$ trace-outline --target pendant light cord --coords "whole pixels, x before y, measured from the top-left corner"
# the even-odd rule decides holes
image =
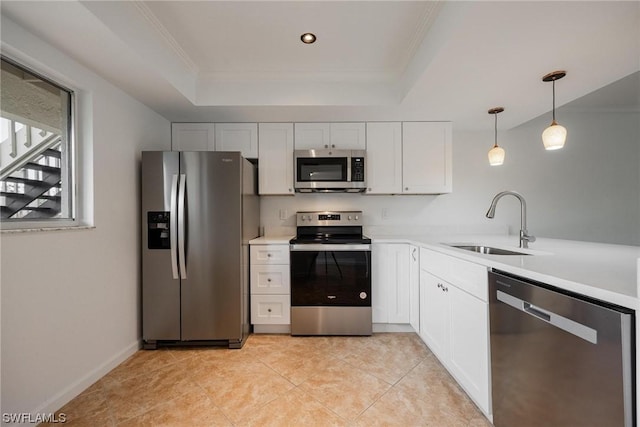
[[[552,109],[552,119],[554,123],[555,121],[555,78],[552,82],[552,104],[553,102]]]
[[[498,146],[497,141],[497,113],[494,113],[495,118],[494,133],[494,147],[496,147]]]

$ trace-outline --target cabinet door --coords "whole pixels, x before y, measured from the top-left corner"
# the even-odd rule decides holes
[[[290,324],[290,295],[251,295],[251,324]]]
[[[489,324],[488,304],[453,286],[447,286],[451,312],[450,321],[449,369],[462,386],[474,399],[485,413],[491,412],[489,406],[489,338],[488,334]]]
[[[250,279],[250,288],[251,294],[290,294],[290,270],[289,265],[269,265],[253,264],[251,266]]]
[[[240,151],[244,158],[258,159],[258,135],[256,123],[217,123],[215,126],[215,141],[216,151]]]
[[[395,194],[402,193],[402,127],[400,122],[381,122],[379,123],[367,123],[366,127],[367,139],[366,175],[367,191],[365,194]]]
[[[390,283],[388,279],[389,264],[388,249],[388,244],[372,244],[372,260],[371,264],[372,272],[372,319],[373,323],[388,323],[389,319],[388,300],[387,296],[389,292]]]
[[[289,244],[271,244],[269,245],[250,245],[250,260],[251,264],[280,264],[289,265],[290,259]]]
[[[294,127],[295,129],[295,138],[294,145],[296,150],[315,149],[323,149],[330,148],[330,123],[295,123]]]
[[[409,322],[417,334],[420,332],[420,280],[419,251],[417,247],[410,244],[409,249],[410,254],[409,261],[409,295],[410,309]]]
[[[420,270],[420,295],[421,299],[420,316],[420,335],[424,341],[444,365],[447,366],[449,339],[449,301],[446,282],[443,281],[423,270]]]
[[[259,156],[259,166],[258,170],[259,176],[259,195],[294,195],[293,183],[293,152],[294,148],[293,137],[293,123],[259,123],[259,144],[258,148]]]
[[[330,128],[330,148],[350,150],[365,150],[367,146],[366,143],[366,138],[365,123],[331,123]]]
[[[452,191],[452,149],[451,122],[403,122],[403,192],[407,194],[435,194],[448,193]]]
[[[215,142],[214,123],[172,123],[172,139],[171,146],[172,151],[215,151]]]
[[[408,244],[389,244],[387,260],[388,266],[388,278],[389,284],[387,297],[388,299],[389,323],[408,324],[410,319],[410,290],[409,285],[410,249]]]

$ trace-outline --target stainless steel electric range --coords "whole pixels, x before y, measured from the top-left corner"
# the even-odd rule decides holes
[[[339,212],[324,211],[322,212],[297,212],[297,236],[290,241],[291,297],[291,335],[372,335],[371,284],[371,240],[362,235],[362,211]]]

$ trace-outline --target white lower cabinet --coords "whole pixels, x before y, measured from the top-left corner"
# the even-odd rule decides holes
[[[252,294],[251,299],[251,321],[253,325],[275,325],[290,324],[290,295],[256,295]]]
[[[411,245],[409,247],[410,252],[409,267],[409,295],[410,307],[409,322],[416,333],[420,333],[420,278],[419,249],[417,246]]]
[[[480,281],[475,288],[488,288],[486,267],[430,251],[422,247],[420,257],[420,336],[467,393],[487,415],[491,415],[490,394],[489,336],[489,313],[487,300],[469,292],[469,280]],[[457,274],[443,274],[437,277],[428,268],[432,265],[434,259],[443,260],[437,266],[448,265],[447,269],[441,269],[437,272],[453,272]],[[455,286],[458,279],[462,285]]]
[[[372,250],[372,301],[373,323],[406,324],[410,324],[410,244],[374,244]]]
[[[251,322],[254,327],[254,332],[288,332],[282,329],[276,330],[269,328],[274,325],[289,326],[290,322],[290,277],[289,244],[268,244],[266,245],[250,245],[250,272]]]

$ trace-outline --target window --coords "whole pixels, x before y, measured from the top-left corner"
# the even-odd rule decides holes
[[[0,208],[2,228],[29,228],[33,227],[67,225],[75,219],[75,208],[73,114],[74,96],[73,92],[30,70],[23,67],[6,57],[2,57],[0,83]]]

